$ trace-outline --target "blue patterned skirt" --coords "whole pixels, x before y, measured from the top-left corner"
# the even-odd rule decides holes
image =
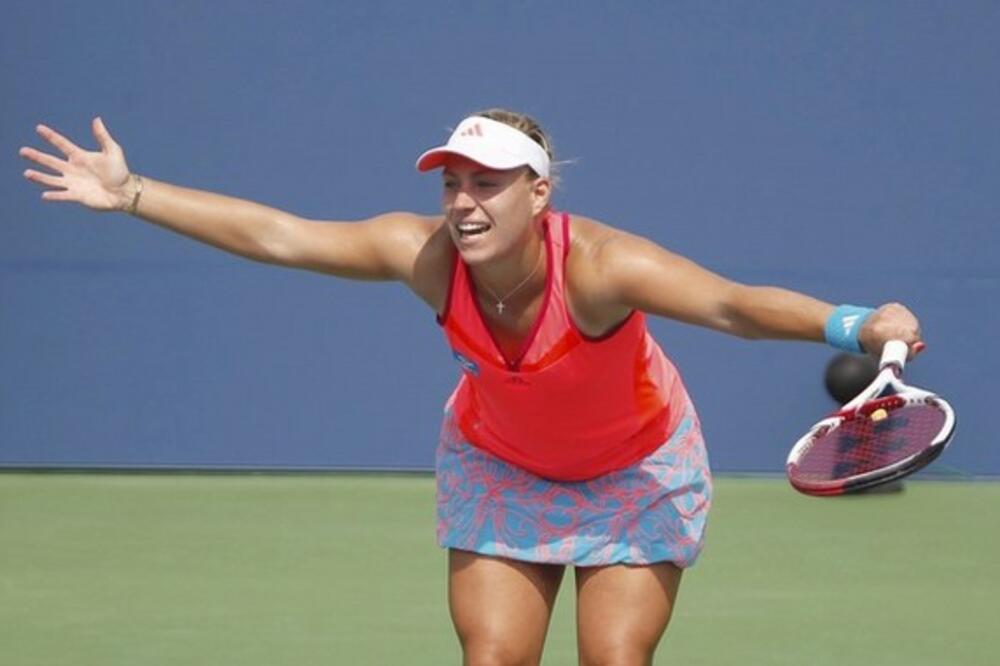
[[[493,456],[466,441],[448,409],[436,455],[438,542],[441,546],[531,562],[596,566],[618,563],[640,564],[669,561],[683,568],[693,565],[702,549],[707,515],[711,497],[711,479],[699,422],[693,407],[688,401],[684,415],[671,437],[658,449],[632,466],[583,482],[562,482],[547,480]]]

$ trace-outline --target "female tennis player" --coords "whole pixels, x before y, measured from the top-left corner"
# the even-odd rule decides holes
[[[92,125],[100,150],[89,153],[45,125],[37,131],[62,157],[23,147],[20,154],[49,171],[26,170],[25,177],[47,188],[41,196],[48,201],[75,201],[96,210],[122,211],[252,260],[360,279],[402,281],[435,311],[462,377],[447,404],[437,455],[438,541],[449,550],[449,608],[467,664],[538,664],[550,617],[566,564],[575,566],[579,653],[582,664],[648,664],[669,621],[683,572],[700,554],[712,487],[698,419],[677,371],[647,332],[645,314],[667,317],[743,337],[829,341],[841,347],[878,353],[887,340],[900,339],[920,349],[918,320],[903,305],[887,304],[876,310],[832,305],[780,288],[742,285],[723,278],[649,241],[582,216],[554,211],[552,157],[548,137],[531,118],[494,108],[463,119],[446,143],[419,156],[417,169],[442,171],[442,215],[390,213],[354,223],[311,221],[252,202],[176,186],[130,172],[123,152],[99,118]]]

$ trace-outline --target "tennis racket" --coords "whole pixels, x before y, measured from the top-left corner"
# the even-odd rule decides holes
[[[946,401],[931,392],[906,385],[901,379],[908,351],[906,343],[897,340],[885,343],[876,379],[839,411],[816,423],[792,448],[786,461],[786,472],[791,485],[802,493],[819,496],[830,496],[860,491],[900,479],[919,470],[934,460],[946,447],[954,432],[955,416],[952,408]]]

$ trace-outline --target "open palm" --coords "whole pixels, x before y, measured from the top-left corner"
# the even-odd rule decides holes
[[[25,178],[49,188],[41,194],[43,199],[53,201],[74,201],[96,210],[121,210],[129,204],[129,198],[125,191],[129,178],[129,171],[122,148],[113,139],[100,118],[94,118],[92,125],[94,135],[100,147],[100,151],[86,151],[46,125],[37,125],[39,135],[62,153],[65,159],[28,147],[22,147],[19,152],[21,156],[56,173],[50,173],[29,169],[24,172]]]

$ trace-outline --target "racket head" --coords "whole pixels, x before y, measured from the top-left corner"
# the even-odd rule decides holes
[[[892,368],[883,371],[873,385],[839,412],[819,422],[798,441],[788,456],[786,471],[791,485],[804,494],[826,496],[856,492],[901,479],[921,469],[937,458],[951,440],[955,424],[954,411],[945,400],[929,392],[904,385],[896,377]]]

